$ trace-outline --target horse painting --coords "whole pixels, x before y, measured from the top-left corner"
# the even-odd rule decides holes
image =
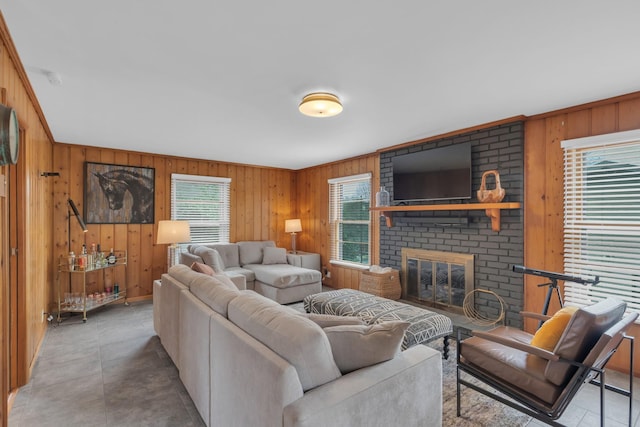
[[[87,219],[89,223],[137,223],[141,224],[154,223],[154,185],[153,174],[143,174],[142,170],[153,171],[153,169],[128,167],[120,167],[114,168],[115,165],[107,165],[93,164],[102,167],[108,171],[101,171],[97,167],[93,170],[87,170],[87,174],[97,179],[100,188],[87,188],[87,198],[91,200],[91,195],[95,200],[100,193],[105,197],[95,203],[88,202],[89,214]],[[110,212],[104,212],[107,205]],[[98,214],[92,216],[92,213]]]

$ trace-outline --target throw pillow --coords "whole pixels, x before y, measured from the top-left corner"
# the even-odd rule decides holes
[[[285,248],[269,247],[264,248],[263,260],[262,265],[276,264],[287,264],[286,250]]]
[[[553,351],[556,345],[560,339],[568,323],[572,316],[578,309],[578,307],[568,306],[556,312],[551,318],[544,322],[542,326],[536,332],[533,337],[530,344],[537,347],[542,348],[549,351]]]
[[[199,246],[193,249],[193,253],[201,257],[205,264],[209,266],[217,273],[223,273],[225,268],[222,258],[217,250],[204,246]]]
[[[366,323],[361,319],[357,317],[353,316],[343,316],[323,314],[313,313],[298,313],[301,315],[311,320],[322,328],[344,325],[365,325]]]
[[[191,265],[191,269],[197,272],[209,275],[210,276],[214,276],[215,272],[212,268],[205,264],[197,262],[193,262]]]
[[[323,328],[330,342],[335,362],[342,374],[392,359],[399,353],[404,335],[410,324],[409,322],[397,321],[390,321],[372,325],[346,325]]]

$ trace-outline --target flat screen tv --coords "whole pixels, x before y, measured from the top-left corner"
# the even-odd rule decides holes
[[[471,158],[471,143],[462,143],[444,147],[438,148],[397,156],[392,159],[393,177],[393,199],[396,204],[401,202],[455,199],[468,199],[472,197],[471,183],[472,179]]]

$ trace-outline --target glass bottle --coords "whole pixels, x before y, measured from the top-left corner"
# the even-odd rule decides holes
[[[390,206],[390,195],[388,191],[386,191],[385,186],[381,186],[380,189],[381,190],[376,193],[376,207]]]
[[[112,265],[115,264],[116,264],[116,257],[114,253],[113,248],[112,249],[111,247],[110,252],[107,258],[108,264]]]
[[[75,267],[75,255],[73,251],[70,251],[68,258],[68,267],[69,271],[73,271]]]

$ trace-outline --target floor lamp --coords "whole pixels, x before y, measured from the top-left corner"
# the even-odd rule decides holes
[[[84,233],[88,232],[86,225],[82,219],[76,206],[72,199],[68,198],[68,203],[71,210],[68,209],[68,252],[71,252],[71,233],[70,229],[71,225],[70,226],[71,220],[71,211],[72,211]]]
[[[176,255],[177,243],[185,243],[191,241],[189,221],[167,220],[162,220],[158,222],[157,244],[169,244],[168,249],[168,268],[169,268],[176,264]]]
[[[301,219],[290,219],[285,221],[285,233],[291,233],[292,247],[292,253],[296,255],[296,233],[300,232],[302,231],[301,224]]]
[[[76,206],[72,199],[68,198],[68,254],[71,255],[71,220],[72,212],[83,231],[83,233],[87,233],[88,229],[86,225],[82,219]],[[70,293],[72,290],[72,275],[68,273],[68,289]],[[58,301],[60,301],[60,287],[58,287]],[[58,307],[58,321],[60,321],[60,307]],[[72,266],[70,261],[69,269],[74,269],[76,266]]]

